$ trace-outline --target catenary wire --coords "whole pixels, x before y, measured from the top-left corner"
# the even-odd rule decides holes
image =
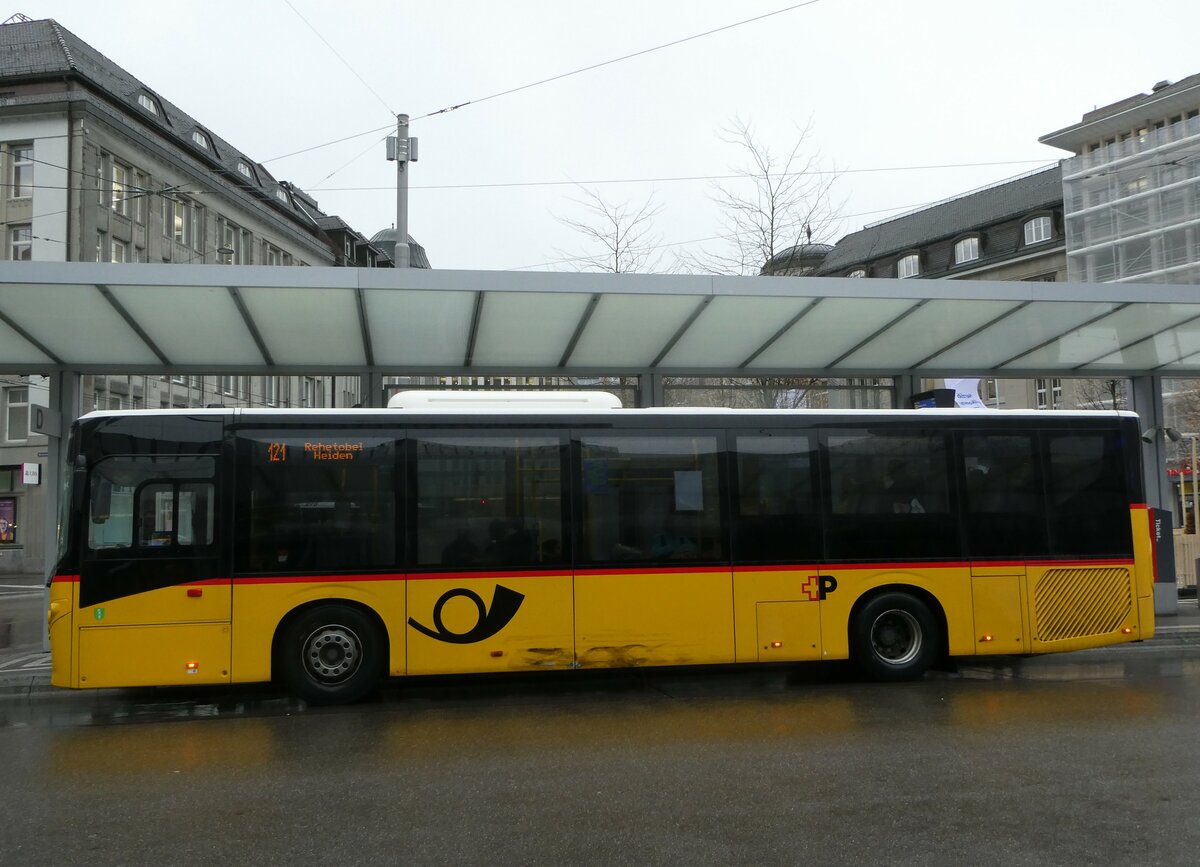
[[[659,45],[522,85],[482,97],[466,101],[419,115],[412,120],[419,120],[449,113],[470,105],[474,105],[617,63],[708,36],[717,33],[815,4],[821,0],[805,0],[807,1]],[[394,123],[309,147],[261,161],[263,165],[358,138],[394,128]]]
[[[363,85],[384,107],[390,115],[395,117],[396,113],[388,104],[320,32],[308,20],[293,4],[290,0],[283,0],[286,4],[313,32]]]

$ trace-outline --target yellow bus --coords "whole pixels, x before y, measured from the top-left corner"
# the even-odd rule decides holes
[[[1143,490],[1137,417],[1118,412],[822,411],[621,408],[561,395],[530,405],[484,393],[483,402],[400,397],[401,408],[337,410],[203,409],[90,413],[72,425],[59,562],[51,581],[49,619],[53,684],[71,688],[280,682],[309,703],[351,702],[369,693],[383,678],[432,674],[852,659],[867,675],[885,680],[918,678],[939,661],[990,654],[1039,654],[1142,640],[1153,635],[1153,544]]]

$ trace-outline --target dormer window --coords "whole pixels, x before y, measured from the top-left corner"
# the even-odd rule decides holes
[[[194,130],[192,133],[192,141],[206,151],[212,151],[208,137],[202,132],[198,130]]]
[[[1052,224],[1050,216],[1038,216],[1024,223],[1024,244],[1029,245],[1036,244],[1050,240],[1052,235]]]
[[[954,250],[954,263],[957,265],[980,259],[979,239],[977,235],[972,237],[964,238],[955,243]]]
[[[286,192],[281,188],[277,188],[274,194],[277,199],[281,202],[286,205],[290,204],[290,202]]]
[[[138,94],[138,104],[144,109],[153,115],[159,116],[160,112],[156,101],[151,97],[144,93]]]
[[[850,272],[845,276],[848,278],[864,278],[868,275],[865,269],[857,269]]]
[[[897,277],[902,279],[914,277],[919,274],[919,254],[915,253],[911,253],[900,258],[897,262]]]
[[[238,161],[237,165],[237,169],[240,174],[253,181],[256,180],[255,175],[251,167],[245,161]]]

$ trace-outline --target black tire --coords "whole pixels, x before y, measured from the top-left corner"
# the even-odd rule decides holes
[[[294,695],[313,705],[348,704],[363,698],[378,684],[384,670],[385,640],[379,622],[359,609],[345,604],[327,604],[310,609],[288,623],[281,637],[278,657],[283,681]]]
[[[851,625],[850,640],[852,658],[863,673],[875,679],[885,681],[900,681],[920,678],[936,660],[941,644],[940,630],[937,620],[925,603],[913,596],[902,592],[888,592],[871,599],[856,614]]]

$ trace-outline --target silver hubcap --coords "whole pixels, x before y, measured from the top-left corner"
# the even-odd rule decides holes
[[[871,627],[870,638],[873,651],[878,658],[889,665],[901,666],[910,663],[920,654],[923,643],[923,634],[919,623],[909,612],[899,609],[893,609],[881,613],[875,620]]]
[[[309,673],[326,682],[344,680],[352,676],[359,666],[362,658],[362,646],[359,638],[350,628],[340,625],[328,625],[319,628],[309,635],[303,645],[303,661]]]

